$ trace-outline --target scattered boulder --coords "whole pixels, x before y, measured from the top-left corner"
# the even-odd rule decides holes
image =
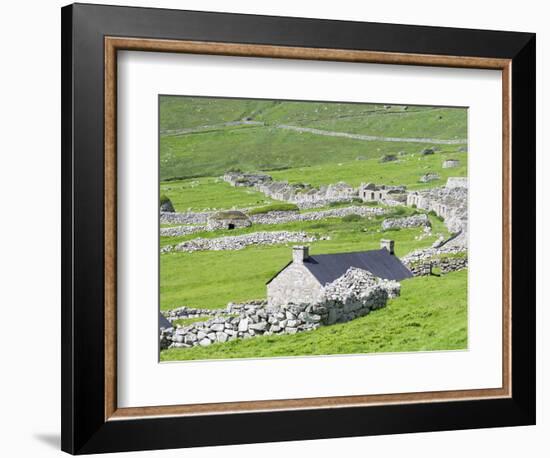
[[[380,158],[379,162],[383,163],[395,161],[397,160],[397,155],[393,154],[385,154]]]
[[[427,173],[420,177],[419,181],[423,183],[427,183],[432,181],[436,181],[440,179],[440,178],[439,174],[430,172],[431,173]]]
[[[424,148],[421,152],[420,154],[423,156],[429,155],[433,155],[435,153],[435,149],[433,148]]]

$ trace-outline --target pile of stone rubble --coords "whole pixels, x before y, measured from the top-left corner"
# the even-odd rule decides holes
[[[396,282],[379,279],[367,271],[351,267],[343,276],[325,286],[320,300],[313,304],[286,304],[280,307],[268,306],[265,301],[254,301],[242,304],[229,303],[225,310],[216,312],[210,311],[209,314],[216,313],[213,318],[181,327],[162,328],[160,332],[161,348],[190,348],[194,346],[208,346],[214,343],[222,343],[238,339],[245,339],[260,335],[291,334],[313,330],[325,325],[348,321],[367,314],[371,311],[385,306],[389,298],[399,295],[400,285]],[[169,321],[184,317],[207,315],[204,309],[194,309],[183,307],[164,314]]]

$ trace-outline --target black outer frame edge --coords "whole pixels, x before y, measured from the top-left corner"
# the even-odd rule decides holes
[[[62,8],[61,13],[61,53],[62,57],[61,66],[61,207],[62,220],[61,225],[61,299],[62,303],[61,324],[61,361],[62,365],[61,388],[61,439],[62,449],[71,453],[75,453],[73,438],[74,433],[73,422],[74,413],[73,406],[73,375],[72,352],[73,344],[72,327],[72,236],[73,203],[72,172],[72,121],[73,117],[72,104],[73,81],[72,76],[73,59],[72,52],[73,48],[72,31],[72,8]]]
[[[536,239],[536,36],[533,34],[528,42],[512,60],[511,82],[512,86],[512,125],[511,129],[512,149],[512,340],[512,366],[513,374],[512,397],[530,419],[530,424],[536,424],[536,252],[533,248],[533,243]],[[513,230],[520,227],[521,231]]]
[[[62,8],[62,399],[62,450],[75,454],[325,438],[535,424],[535,278],[535,257],[527,241],[534,238],[535,222],[535,41],[534,34],[292,18],[76,4]],[[513,333],[516,338],[512,352],[513,398],[507,399],[416,404],[184,417],[153,418],[104,422],[103,228],[103,39],[105,35],[119,36],[285,45],[486,57],[513,58],[512,99],[513,184],[514,222],[522,223],[523,234],[513,233]],[[218,431],[216,438],[208,433],[213,427]]]

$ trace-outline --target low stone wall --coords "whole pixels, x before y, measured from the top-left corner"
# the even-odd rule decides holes
[[[448,273],[464,269],[468,267],[468,263],[467,252],[461,247],[454,247],[445,249],[438,249],[430,248],[422,250],[417,250],[409,254],[401,260],[413,274],[415,276],[426,276],[431,274],[433,268],[439,268],[442,274]]]
[[[160,212],[160,224],[206,224],[209,218],[214,212],[192,212],[182,213]]]
[[[258,224],[277,224],[290,222],[307,221],[314,221],[334,217],[343,217],[352,214],[357,214],[361,216],[373,216],[385,214],[386,210],[380,208],[364,206],[351,206],[349,207],[345,207],[319,211],[302,213],[296,212],[271,212],[263,214],[252,215],[250,218],[253,223]]]
[[[381,215],[387,212],[385,209],[373,207],[361,206],[351,205],[353,206],[332,209],[315,212],[300,213],[297,211],[274,211],[266,213],[253,215],[249,216],[249,220],[254,224],[277,224],[289,222],[304,221],[313,221],[333,217],[343,217],[350,214],[358,214],[361,216]],[[203,231],[216,229],[207,224],[211,216],[215,212],[205,212],[201,213],[161,213],[160,220],[161,224],[181,224],[181,226],[160,229],[160,236],[181,236]]]
[[[381,226],[383,230],[393,229],[398,228],[409,228],[423,226],[427,227],[431,227],[430,220],[426,214],[420,214],[407,217],[386,219],[383,221]]]
[[[165,228],[160,228],[160,236],[170,236],[172,237],[188,235],[198,232],[206,231],[206,225],[191,225],[187,226],[183,225],[181,226],[177,226]]]
[[[322,299],[314,304],[287,304],[276,307],[269,307],[265,301],[255,301],[242,304],[229,303],[225,310],[207,312],[217,314],[213,318],[178,328],[161,329],[160,334],[161,349],[172,348],[190,348],[194,346],[208,346],[214,343],[222,343],[238,339],[245,339],[261,335],[288,334],[314,330],[324,325],[348,321],[367,314],[371,311],[385,306],[389,298],[399,295],[400,286],[397,282],[382,280],[361,269],[351,268],[342,277],[324,287]],[[183,317],[198,316],[205,314],[204,309],[192,309],[184,307],[165,314],[169,321]]]
[[[190,252],[210,250],[214,251],[231,250],[239,250],[252,245],[272,245],[286,243],[307,243],[319,240],[315,237],[311,236],[304,232],[277,231],[271,232],[258,232],[235,236],[230,236],[214,238],[198,238],[182,242],[176,245],[166,246],[161,249],[161,253],[171,252],[175,251],[182,252]],[[325,237],[321,239],[326,241],[329,237]]]

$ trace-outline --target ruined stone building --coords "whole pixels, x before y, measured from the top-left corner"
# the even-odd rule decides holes
[[[396,186],[376,185],[373,183],[368,183],[366,184],[361,184],[358,189],[358,196],[365,202],[376,202],[390,204],[402,203],[404,204],[406,200],[406,186]]]
[[[428,190],[409,192],[407,196],[407,205],[412,206],[427,211],[433,211],[437,215],[444,219],[446,225],[450,232],[455,233],[467,231],[467,220],[468,216],[467,205],[468,194],[467,181],[467,177],[449,177],[445,187],[433,188]]]
[[[229,210],[231,211],[221,211],[213,214],[208,217],[207,225],[207,229],[209,230],[226,229],[230,230],[238,228],[249,227],[252,223],[247,215],[240,211]]]
[[[308,247],[302,246],[293,247],[293,259],[286,266],[267,282],[267,297],[269,306],[280,306],[286,304],[313,304],[322,299],[323,288],[343,276],[351,268],[362,269],[381,279],[399,281],[403,279],[413,277],[411,273],[394,254],[394,242],[390,240],[381,240],[381,249],[360,252],[316,255],[310,256]]]

